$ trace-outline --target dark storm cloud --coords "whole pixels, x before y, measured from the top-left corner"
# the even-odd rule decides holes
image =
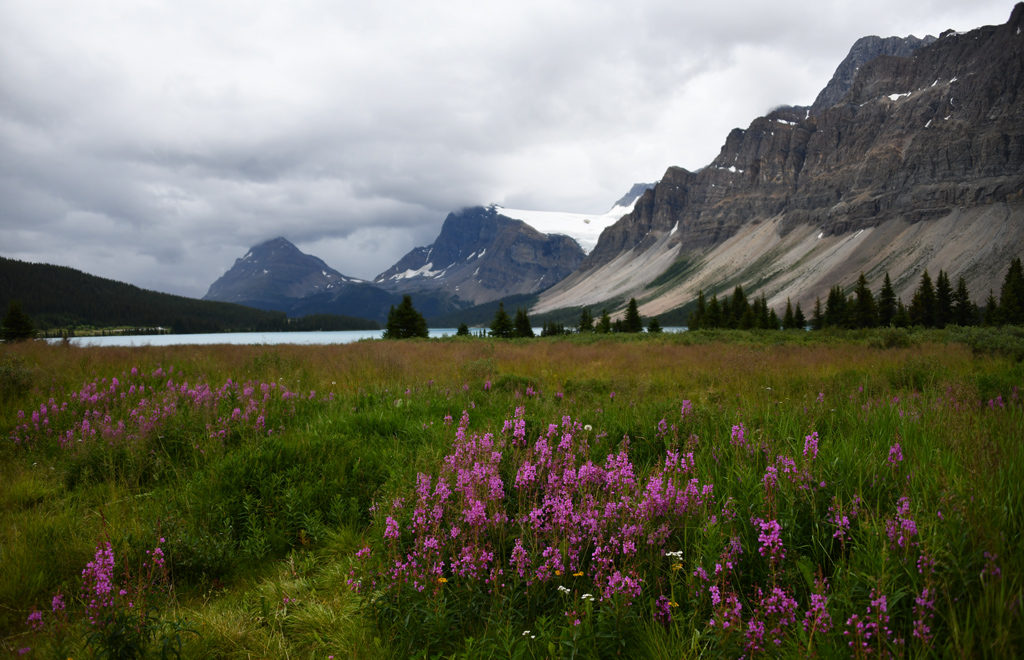
[[[648,0],[630,4],[594,2],[329,2],[259,3],[194,1],[75,3],[39,0],[0,4],[0,255],[66,265],[151,288],[197,296],[254,243],[282,234],[348,275],[373,277],[409,249],[432,241],[446,213],[466,205],[496,202],[511,206],[602,212],[634,182],[656,179],[670,164],[697,168],[712,160],[729,130],[782,103],[810,103],[855,39],[866,34],[923,34],[1005,21],[1013,3],[985,1],[706,3]]]

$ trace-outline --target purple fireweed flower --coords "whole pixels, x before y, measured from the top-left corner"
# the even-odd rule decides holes
[[[916,522],[910,518],[910,502],[908,497],[904,496],[899,499],[897,505],[897,512],[895,517],[886,521],[886,531],[892,548],[905,549],[915,544],[912,538],[917,535],[917,529]]]
[[[777,520],[764,520],[755,517],[751,519],[751,523],[759,528],[758,542],[760,543],[759,552],[763,557],[768,557],[773,564],[785,558],[785,550],[780,537],[781,527]]]
[[[912,634],[914,638],[920,639],[925,644],[931,643],[932,635],[931,627],[928,624],[933,620],[935,607],[934,604],[934,595],[931,594],[928,587],[924,587],[919,595],[915,597],[913,630]]]
[[[815,431],[805,437],[805,440],[803,452],[803,457],[813,459],[818,457],[818,444],[819,440],[817,432]]]
[[[743,424],[741,423],[732,427],[731,434],[731,444],[735,446],[746,446],[745,428]]]
[[[654,620],[663,625],[667,626],[671,623],[672,619],[671,611],[672,603],[670,599],[664,595],[660,595],[656,600],[654,606]]]
[[[898,467],[899,465],[904,459],[901,447],[899,442],[897,442],[890,447],[887,462],[894,467]]]
[[[41,631],[44,627],[44,623],[42,618],[43,614],[40,610],[34,610],[27,616],[26,623],[33,631]]]
[[[765,491],[770,495],[776,489],[778,478],[778,471],[775,466],[769,465],[766,469],[765,473],[762,478],[762,483]]]
[[[390,516],[386,516],[385,525],[384,537],[391,539],[398,539],[400,535],[399,526],[398,522]]]
[[[516,569],[520,578],[524,578],[529,570],[531,565],[528,555],[522,544],[521,538],[517,538],[510,559],[510,565]]]

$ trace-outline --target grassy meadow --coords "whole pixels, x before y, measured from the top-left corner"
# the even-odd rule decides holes
[[[39,658],[94,657],[362,658],[371,657],[1020,657],[1024,652],[1024,441],[1024,334],[1008,329],[791,333],[696,332],[683,335],[373,341],[337,346],[90,348],[35,343],[0,345],[0,653]]]

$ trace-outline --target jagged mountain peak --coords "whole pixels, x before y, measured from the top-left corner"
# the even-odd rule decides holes
[[[375,284],[390,291],[402,293],[420,291],[443,292],[466,303],[480,304],[512,295],[533,293],[551,286],[574,270],[583,257],[582,248],[569,236],[542,233],[525,222],[504,216],[500,207],[493,205],[464,208],[447,216],[436,240],[429,246],[417,247],[408,253],[392,267],[375,278]]]
[[[243,257],[237,259],[229,270],[211,285],[203,299],[250,304],[266,308],[273,300],[274,308],[281,308],[280,301],[302,298],[329,290],[342,284],[359,281],[342,275],[317,257],[304,253],[284,237],[279,236],[251,247]]]
[[[911,55],[920,48],[936,41],[936,37],[929,35],[923,38],[918,38],[912,35],[905,37],[890,36],[885,38],[872,35],[862,37],[855,42],[846,56],[836,69],[831,79],[818,95],[810,108],[810,114],[817,115],[823,110],[838,104],[850,90],[856,77],[862,66],[882,55],[905,57]]]

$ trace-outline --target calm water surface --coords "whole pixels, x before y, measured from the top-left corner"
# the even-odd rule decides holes
[[[314,345],[345,344],[365,340],[382,339],[384,330],[375,330],[286,332],[260,332],[193,334],[161,334],[153,335],[74,337],[69,340],[76,346],[111,346],[122,347],[145,346],[196,345],[216,345],[220,344],[241,345],[273,345],[277,344]],[[455,336],[457,328],[431,328],[428,335],[432,338]],[[682,331],[686,328],[664,328],[666,332]],[[58,343],[63,340],[57,338],[47,339],[51,343]],[[541,328],[533,328],[537,336],[541,335]],[[471,332],[479,332],[475,327]]]

